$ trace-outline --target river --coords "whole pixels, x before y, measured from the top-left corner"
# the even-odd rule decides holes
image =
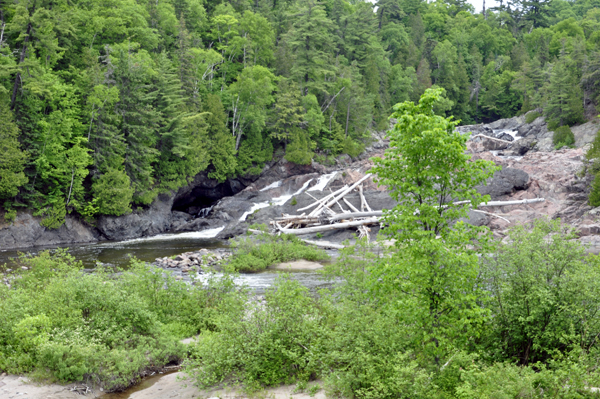
[[[204,248],[209,249],[229,247],[227,241],[214,239],[214,237],[221,229],[211,229],[198,232],[190,232],[175,234],[165,234],[144,238],[112,242],[108,241],[85,244],[76,244],[61,248],[68,248],[69,253],[82,262],[85,269],[92,272],[98,263],[119,267],[127,267],[131,257],[148,262],[152,262],[159,257],[171,256],[190,251],[196,251]],[[278,276],[277,272],[267,270],[261,273],[241,274],[234,280],[237,284],[246,286],[257,294],[263,294],[266,288],[272,285]],[[34,255],[46,250],[55,251],[58,247],[33,247],[17,250],[0,250],[0,273],[3,269],[11,268],[12,259],[18,257],[21,253]],[[322,280],[318,272],[314,271],[292,272],[293,278],[299,281],[305,286],[312,290],[330,285],[330,283]],[[173,271],[176,275],[179,271]]]

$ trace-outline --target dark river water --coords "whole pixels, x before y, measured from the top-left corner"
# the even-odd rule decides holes
[[[67,250],[77,259],[81,261],[86,269],[92,271],[98,263],[126,268],[132,257],[148,262],[153,262],[156,258],[175,255],[190,251],[196,251],[202,249],[227,248],[228,242],[213,238],[221,229],[211,229],[198,232],[191,232],[176,234],[166,234],[145,238],[114,242],[103,242],[86,244],[70,245]],[[279,272],[268,271],[249,274],[241,274],[234,280],[240,285],[245,285],[257,294],[263,294],[265,289],[272,285],[277,277]],[[57,247],[33,247],[17,250],[0,250],[0,272],[7,268],[12,268],[12,260],[22,254],[29,254],[34,255],[46,250],[55,251]],[[311,289],[328,286],[331,284],[322,280],[318,272],[314,271],[307,272],[291,272],[294,278]]]

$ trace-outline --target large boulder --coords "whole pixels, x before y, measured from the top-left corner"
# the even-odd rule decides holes
[[[526,189],[529,181],[529,175],[522,170],[514,168],[504,168],[501,170],[496,172],[493,177],[488,180],[486,185],[482,185],[477,187],[478,192],[483,195],[490,195],[491,199],[496,199],[504,195],[510,194],[518,190],[522,190]]]

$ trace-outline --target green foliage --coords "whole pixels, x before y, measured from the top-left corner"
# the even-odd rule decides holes
[[[3,6],[4,35],[0,53],[0,126],[0,195],[39,210],[62,199],[67,210],[88,218],[85,206],[95,197],[93,183],[113,169],[125,172],[134,191],[130,203],[148,206],[160,193],[179,189],[202,171],[220,182],[238,176],[258,175],[276,151],[285,151],[286,160],[305,165],[316,157],[329,163],[342,153],[355,157],[369,144],[371,131],[388,129],[387,116],[396,102],[415,101],[432,85],[446,89],[446,98],[435,105],[437,114],[455,115],[464,124],[487,122],[541,108],[550,126],[572,125],[584,121],[600,103],[600,26],[593,2],[521,1],[488,9],[484,17],[459,0],[428,3],[411,0],[379,0],[375,8],[361,1],[330,0],[326,2],[274,1],[219,3],[196,0],[84,2],[80,3],[37,1],[34,7],[16,0]],[[132,204],[122,204],[107,212],[120,213]]]
[[[294,235],[288,235],[274,236],[264,233],[260,237],[248,236],[243,236],[233,239],[231,243],[233,250],[233,256],[229,258],[225,268],[231,271],[253,272],[261,271],[274,264],[284,262],[302,259],[313,261],[321,261],[329,258],[325,251],[315,248],[304,243]]]
[[[123,171],[111,168],[94,182],[92,188],[94,195],[94,199],[97,203],[97,211],[102,214],[119,216],[131,212],[131,202],[133,197],[134,191],[130,184],[130,179]]]
[[[530,112],[529,112],[526,114],[525,121],[528,125],[529,124],[533,122],[538,118],[541,116],[542,116],[540,112],[534,111]]]
[[[600,174],[598,173],[597,173],[594,178],[592,185],[590,194],[588,200],[588,202],[591,206],[596,207],[600,206]]]
[[[4,219],[9,222],[13,222],[16,218],[17,214],[17,211],[14,209],[5,209],[4,215]]]
[[[585,351],[595,350],[596,341],[594,337],[600,332],[600,324],[594,312],[599,305],[600,282],[598,272],[598,257],[586,256],[584,248],[577,241],[570,241],[576,236],[574,231],[562,226],[559,221],[537,220],[531,229],[521,226],[512,229],[509,236],[510,243],[499,247],[496,254],[485,262],[483,280],[489,282],[491,298],[489,305],[494,315],[491,319],[493,335],[489,338],[490,352],[500,359],[512,359],[522,364],[539,362],[578,347]]]
[[[575,138],[573,133],[568,126],[559,126],[554,132],[552,137],[554,148],[558,149],[564,146],[572,147],[575,143]]]
[[[25,166],[26,154],[20,149],[20,145],[18,141],[19,130],[13,120],[13,115],[5,101],[0,97],[0,199],[12,197],[17,195],[19,187],[25,184],[28,180],[23,171]]]
[[[68,382],[89,378],[109,390],[123,389],[137,380],[141,372],[150,367],[157,367],[184,358],[185,350],[179,339],[195,334],[202,330],[215,328],[214,318],[235,299],[231,296],[234,283],[229,279],[210,276],[206,286],[192,287],[159,269],[134,261],[131,268],[118,277],[100,268],[93,274],[83,273],[81,264],[64,250],[59,250],[54,255],[46,251],[35,257],[22,257],[16,262],[30,269],[11,279],[11,289],[2,284],[0,295],[0,369],[12,373],[34,372],[55,381]]]
[[[186,369],[199,387],[209,387],[231,378],[244,384],[248,389],[257,389],[264,385],[270,386],[302,380],[308,380],[319,368],[318,359],[314,357],[313,349],[320,335],[320,326],[324,316],[313,298],[307,295],[307,289],[291,278],[281,276],[275,285],[267,290],[264,302],[248,302],[232,311],[217,318],[218,332],[201,334],[193,350],[191,358],[187,363]]]
[[[66,215],[66,209],[65,205],[61,200],[53,202],[50,206],[46,208],[45,212],[45,216],[40,223],[43,226],[49,229],[57,229],[64,224]]]
[[[477,333],[486,312],[475,305],[479,296],[476,284],[479,263],[476,250],[483,250],[490,234],[484,229],[453,221],[465,216],[470,205],[474,207],[487,199],[476,192],[475,187],[491,176],[497,168],[490,162],[481,160],[471,161],[465,147],[466,137],[455,131],[456,121],[433,114],[434,105],[442,98],[443,89],[427,89],[417,105],[407,102],[396,105],[393,117],[397,118],[397,123],[389,134],[390,146],[384,159],[376,158],[373,172],[377,174],[379,183],[389,187],[392,196],[399,204],[383,216],[388,224],[385,233],[396,240],[389,261],[379,262],[373,269],[372,285],[384,295],[394,292],[407,292],[411,295],[399,298],[396,303],[399,312],[406,310],[404,317],[417,327],[414,337],[437,362],[450,345],[465,345],[470,336]]]
[[[293,206],[297,205],[297,200],[295,196],[293,197],[292,198],[290,202],[290,205]]]

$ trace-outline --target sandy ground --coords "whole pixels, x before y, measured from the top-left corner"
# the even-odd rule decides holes
[[[323,268],[323,265],[316,262],[309,261],[303,260],[298,260],[296,261],[286,262],[277,264],[270,267],[267,269],[274,270],[280,270],[287,271],[285,270],[300,271],[304,271],[315,270]]]
[[[165,376],[156,381],[153,385],[143,390],[132,393],[128,399],[168,399],[172,398],[181,399],[230,399],[253,398],[278,399],[311,399],[308,393],[293,393],[295,386],[293,385],[273,388],[248,396],[237,390],[231,388],[208,391],[202,391],[192,385],[187,381],[183,381],[184,373],[180,372],[176,372]],[[314,399],[325,399],[326,397],[322,389],[312,397]]]
[[[84,398],[96,398],[104,393],[98,391],[82,396],[70,390],[77,384],[64,385],[64,386],[55,384],[38,386],[32,383],[25,377],[3,374],[0,378],[0,399],[79,399]]]
[[[29,382],[26,377],[10,375],[0,376],[0,399],[76,399],[89,398],[112,399],[231,399],[327,399],[322,389],[312,397],[307,393],[293,393],[296,385],[291,385],[272,388],[253,394],[249,396],[234,388],[229,388],[207,391],[200,390],[184,379],[186,374],[179,372],[175,372],[163,376],[150,384],[142,384],[136,392],[133,388],[129,393],[106,394],[96,391],[83,396],[71,391],[74,384],[63,386],[55,384],[38,386]]]

